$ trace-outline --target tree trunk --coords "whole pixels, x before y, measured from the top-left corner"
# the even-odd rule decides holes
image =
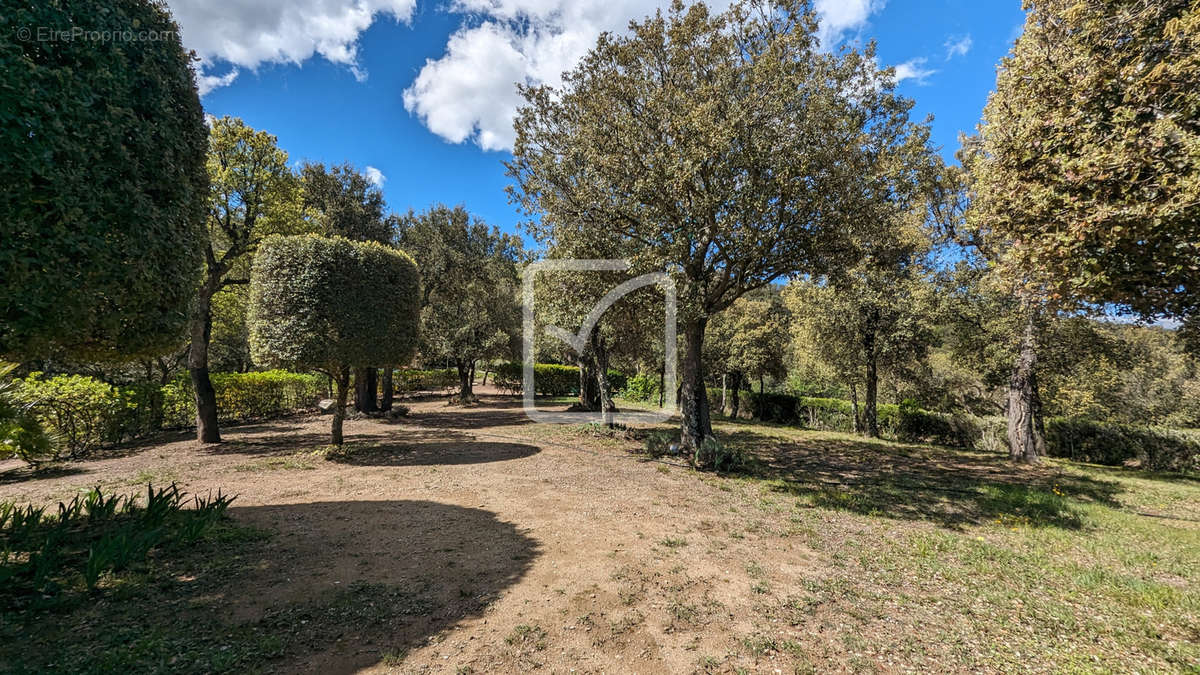
[[[473,389],[473,371],[474,361],[456,359],[455,363],[460,379],[460,389],[458,398],[461,403],[467,403],[474,400]]]
[[[394,400],[394,387],[393,378],[394,366],[389,365],[384,367],[381,377],[381,387],[382,391],[380,405],[380,409],[384,411],[389,411],[392,409]]]
[[[1007,400],[1007,433],[1010,449],[1010,460],[1020,463],[1034,464],[1039,461],[1039,453],[1044,451],[1044,440],[1039,432],[1037,421],[1040,398],[1038,394],[1035,371],[1036,357],[1035,316],[1031,313],[1027,321],[1021,338],[1019,352],[1010,379]]]
[[[338,446],[343,445],[343,424],[349,391],[350,368],[341,366],[334,381],[334,390],[335,404],[331,426],[331,444]]]
[[[731,392],[731,418],[737,419],[740,411],[740,392],[744,377],[742,371],[735,371],[732,373]]]
[[[866,434],[872,438],[880,438],[880,416],[878,416],[878,389],[880,389],[880,376],[875,364],[875,353],[871,352],[866,359],[866,405],[863,409],[864,422],[866,423]]]
[[[364,368],[356,368],[354,372],[355,386],[355,407],[359,412],[368,413],[377,411],[377,370],[374,366]]]
[[[720,411],[723,415],[727,414],[727,385],[728,373],[723,373],[721,382],[722,386]]]
[[[196,416],[197,440],[202,443],[219,443],[221,439],[219,430],[217,405],[214,388],[209,377],[208,364],[208,348],[210,343],[212,318],[211,309],[211,301],[220,284],[220,275],[210,271],[205,282],[199,289],[190,323],[190,345],[188,357],[189,374],[193,387]]]
[[[665,359],[659,373],[660,375],[659,388],[658,407],[662,408],[665,404],[665,376],[666,368]]]
[[[486,386],[488,377],[490,370],[490,364],[485,364],[485,368],[484,375],[481,382],[481,386]]]
[[[699,456],[703,442],[713,436],[707,397],[703,376],[702,350],[706,319],[701,318],[689,322],[685,327],[685,349],[680,397],[682,418],[681,429],[681,450],[692,454],[694,464],[703,468],[711,463],[711,458]]]
[[[764,377],[761,373],[759,376],[760,392],[759,390],[760,395],[765,394],[765,388]]]
[[[606,346],[603,338],[595,331],[592,338],[592,352],[595,363],[595,367],[598,401],[604,425],[609,428],[614,428],[613,415],[616,410],[615,402],[613,401],[611,387],[607,376],[608,364],[608,358]]]
[[[862,345],[866,368],[865,389],[865,404],[863,425],[869,437],[879,438],[877,410],[877,399],[878,377],[877,369],[876,334],[879,317],[879,309],[871,307],[866,317],[865,326],[862,336]]]
[[[861,420],[859,413],[859,407],[856,383],[852,382],[851,381],[850,386],[853,419],[852,426],[854,433],[861,433],[862,429]]]

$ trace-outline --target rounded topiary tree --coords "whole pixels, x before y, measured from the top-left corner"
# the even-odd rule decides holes
[[[5,280],[0,286],[0,354],[41,354],[60,348],[77,354],[130,355],[172,346],[182,336],[189,301],[198,282],[207,181],[205,167],[207,132],[187,51],[181,45],[178,29],[162,3],[149,0],[57,0],[53,2],[6,3],[0,23],[0,95],[5,101],[0,119],[0,265]]]
[[[332,425],[331,443],[340,445],[351,368],[381,363],[403,363],[412,357],[417,344],[419,320],[419,275],[415,263],[405,252],[372,242],[353,242],[345,238],[308,235],[271,237],[261,244],[252,267],[249,316],[251,354],[255,363],[326,373],[334,381],[336,402]]]

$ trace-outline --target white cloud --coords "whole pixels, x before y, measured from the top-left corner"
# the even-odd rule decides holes
[[[367,76],[357,63],[357,41],[360,34],[369,27],[378,15],[389,15],[397,20],[408,22],[417,0],[167,0],[173,14],[180,27],[183,44],[200,56],[199,83],[202,94],[214,88],[230,84],[237,76],[237,67],[221,76],[210,73],[216,61],[224,61],[238,67],[253,69],[264,63],[301,63],[317,54],[334,63],[345,66],[361,81]]]
[[[819,18],[818,36],[824,48],[830,49],[844,38],[845,34],[863,29],[871,15],[881,10],[886,0],[815,0],[814,9]]]
[[[925,68],[924,65],[928,59],[922,57],[914,58],[895,66],[895,78],[897,83],[910,79],[917,83],[922,85],[926,83],[928,77],[936,73],[936,70]]]
[[[370,182],[376,187],[382,189],[387,177],[377,168],[369,165],[364,169],[364,174],[369,182]]]
[[[946,61],[956,56],[965,56],[970,50],[973,44],[973,38],[968,34],[958,38],[951,37],[945,42],[946,54]]]
[[[603,31],[624,31],[630,20],[639,20],[670,5],[670,0],[455,0],[450,10],[472,17],[451,36],[442,57],[429,59],[403,95],[405,108],[434,133],[455,144],[471,140],[487,151],[511,149],[514,138],[512,120],[522,101],[515,89],[515,82],[560,85],[562,72],[572,69]],[[820,15],[823,44],[839,40],[844,33],[862,28],[870,15],[883,6],[882,0],[817,0],[815,7]],[[722,11],[729,5],[728,0],[710,2],[713,11]]]
[[[229,85],[236,79],[240,72],[237,68],[233,68],[223,75],[213,75],[201,73],[197,75],[197,84],[200,96],[203,96],[211,90]]]

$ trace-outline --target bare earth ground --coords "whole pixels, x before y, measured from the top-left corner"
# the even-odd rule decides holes
[[[648,461],[638,440],[529,422],[516,399],[490,395],[476,408],[451,407],[439,399],[414,403],[407,419],[350,419],[346,452],[325,456],[329,418],[314,416],[229,428],[220,446],[203,446],[181,435],[130,448],[119,457],[83,462],[59,473],[31,477],[13,465],[0,465],[0,501],[55,503],[96,485],[125,492],[175,481],[191,493],[236,492],[232,520],[271,534],[235,547],[232,563],[178,574],[153,611],[216,622],[215,640],[250,635],[275,656],[256,667],[285,672],[584,672],[805,672],[810,671],[1193,670],[1199,667],[1196,581],[1200,562],[1200,488],[1195,481],[1050,465],[1022,470],[984,455],[743,423],[721,423],[718,434],[764,459],[753,477],[697,474],[671,458]],[[63,630],[102,630],[103,607]]]

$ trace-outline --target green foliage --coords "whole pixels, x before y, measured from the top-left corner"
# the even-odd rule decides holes
[[[1133,462],[1146,470],[1200,473],[1200,437],[1196,433],[1169,429],[1121,424],[1109,424],[1086,420],[1056,418],[1046,421],[1047,450],[1049,455],[1079,461],[1118,466]]]
[[[779,377],[784,374],[790,317],[781,300],[779,291],[774,287],[768,287],[739,298],[728,308],[712,317],[706,328],[704,356],[708,371],[715,373],[735,373],[737,378],[757,379],[764,376]]]
[[[20,507],[10,502],[0,502],[0,590],[12,603],[38,603],[70,591],[95,590],[105,575],[119,573],[144,561],[151,550],[171,542],[191,543],[200,538],[223,518],[228,507],[235,498],[220,494],[194,497],[188,509],[187,494],[173,484],[157,490],[148,485],[145,505],[140,504],[136,495],[103,494],[99,487],[59,505],[57,514],[47,514],[44,508]]]
[[[909,400],[899,406],[899,415],[894,434],[899,441],[941,445],[968,448],[974,448],[982,435],[984,429],[976,419],[966,415],[934,412],[919,409]]]
[[[183,428],[195,423],[195,410],[190,381],[182,378],[160,388],[152,384],[117,386],[83,375],[60,375],[48,378],[37,372],[20,381],[14,396],[32,415],[37,424],[52,432],[53,446],[21,458],[30,461],[46,458],[60,459],[82,457],[104,446],[132,439],[166,428]],[[326,389],[324,378],[282,371],[213,374],[212,378],[223,423],[273,417],[312,407]]]
[[[1200,91],[1193,85],[1200,68],[1200,6],[1186,0],[1147,2],[1139,0],[1041,0],[1027,3],[1026,29],[1000,67],[996,88],[987,105],[979,141],[968,144],[964,165],[971,170],[974,194],[968,216],[981,228],[992,229],[1000,242],[1019,242],[998,252],[997,261],[1013,264],[1014,278],[1031,286],[1049,287],[1062,296],[1127,306],[1147,316],[1165,313],[1183,317],[1200,310],[1200,133],[1193,121],[1200,117]]]
[[[194,83],[190,54],[181,46],[178,29],[162,3],[145,0],[64,0],[57,2],[9,3],[0,17],[0,90],[4,90],[5,107],[0,122],[0,185],[0,267],[5,273],[0,289],[0,354],[42,354],[55,346],[82,354],[134,354],[164,349],[180,336],[199,270],[207,181],[204,170],[207,131]],[[161,40],[57,40],[19,39],[19,31],[56,31],[69,35],[74,27],[90,31],[155,31]]]
[[[14,457],[29,462],[33,462],[52,453],[51,439],[44,429],[34,410],[36,403],[21,395],[21,383],[10,378],[10,374],[18,365],[0,362],[0,460]]]
[[[577,395],[579,391],[579,367],[554,364],[534,364],[536,394],[546,396],[558,396]],[[523,364],[518,362],[499,363],[495,368],[495,383],[498,388],[515,393],[523,392]],[[611,376],[616,371],[609,371]]]
[[[625,386],[620,389],[621,395],[625,399],[636,402],[653,401],[657,401],[659,393],[659,383],[657,377],[643,374],[639,374],[627,379]]]
[[[734,473],[745,471],[751,466],[751,456],[740,446],[723,444],[714,437],[706,437],[696,452],[694,460],[695,465],[710,468],[715,471]]]
[[[323,164],[307,162],[301,168],[304,207],[317,225],[321,233],[327,236],[339,236],[356,241],[373,241],[387,244],[392,238],[391,226],[383,217],[384,204],[382,191],[365,176],[349,164],[327,167]]]
[[[455,369],[420,370],[416,369],[401,369],[394,372],[394,385],[399,392],[433,391],[442,390],[453,388],[459,384],[459,376]]]
[[[421,355],[429,360],[452,359],[459,368],[467,371],[476,361],[498,358],[512,358],[517,352],[521,316],[517,296],[518,279],[517,264],[524,256],[519,238],[505,233],[473,217],[461,206],[452,209],[439,205],[419,214],[410,212],[397,223],[396,242],[416,259],[424,272],[421,297]]]
[[[254,261],[251,286],[250,337],[252,355],[256,363],[284,366],[293,369],[318,369],[335,376],[341,368],[406,362],[413,355],[417,341],[417,328],[419,277],[415,263],[403,252],[372,242],[359,243],[337,237],[329,238],[316,235],[275,236],[263,242]]]

